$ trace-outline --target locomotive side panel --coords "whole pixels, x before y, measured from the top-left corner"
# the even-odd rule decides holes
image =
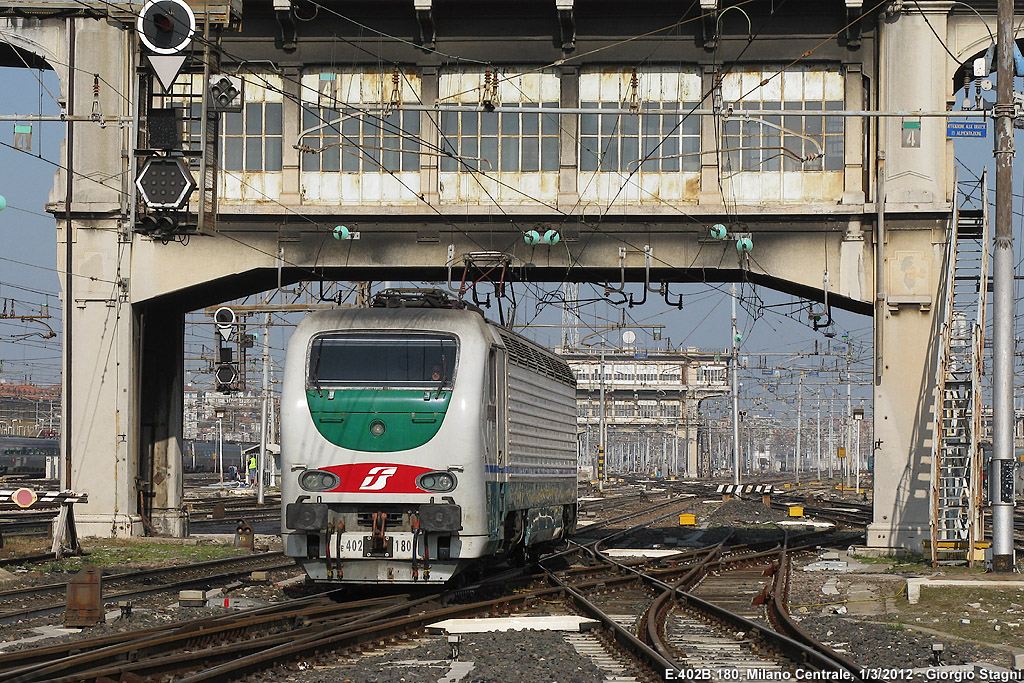
[[[531,545],[562,536],[567,518],[567,508],[575,508],[577,492],[576,483],[577,474],[574,436],[576,423],[575,392],[559,381],[511,363],[508,367],[508,469],[507,500],[509,510],[526,511],[524,521],[524,544]]]
[[[497,498],[502,501],[506,546],[512,536],[516,543],[527,546],[565,536],[576,519],[576,430],[575,379],[567,363],[549,351],[520,336],[495,326],[493,330],[504,349],[506,359],[504,377],[504,426],[503,443],[505,455],[497,483]]]

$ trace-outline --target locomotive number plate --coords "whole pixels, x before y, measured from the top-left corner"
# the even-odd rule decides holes
[[[379,558],[400,559],[412,559],[412,534],[408,532],[398,532],[385,536],[385,543],[384,552],[372,553],[372,536],[349,532],[342,535],[340,549],[336,544],[336,540],[332,537],[330,547],[331,557],[335,557],[336,552],[341,559]]]

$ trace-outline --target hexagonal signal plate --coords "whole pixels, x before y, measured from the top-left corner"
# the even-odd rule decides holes
[[[144,164],[136,180],[136,185],[147,207],[155,209],[180,209],[186,205],[191,194],[198,186],[181,158],[149,158]]]

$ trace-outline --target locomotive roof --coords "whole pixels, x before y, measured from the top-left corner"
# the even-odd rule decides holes
[[[418,330],[427,329],[439,331],[462,332],[481,331],[486,323],[482,316],[472,311],[432,308],[351,308],[314,312],[303,319],[296,331],[311,334],[321,330],[384,329]],[[386,323],[389,327],[381,328]]]

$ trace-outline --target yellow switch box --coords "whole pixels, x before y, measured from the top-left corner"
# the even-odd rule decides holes
[[[696,519],[694,514],[685,513],[683,514],[679,514],[679,526],[694,526],[696,523]]]
[[[790,506],[789,509],[789,517],[803,517],[804,513],[804,508],[800,506]]]

